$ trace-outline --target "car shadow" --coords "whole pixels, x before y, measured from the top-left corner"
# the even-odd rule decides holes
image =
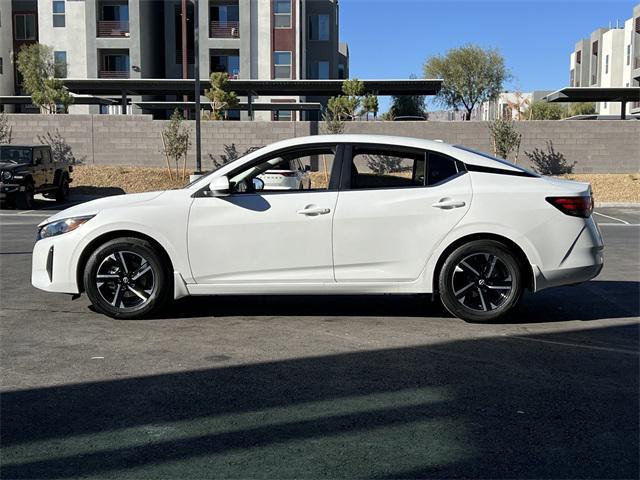
[[[361,317],[451,317],[437,298],[432,301],[431,295],[325,295],[315,296],[248,295],[244,296],[222,295],[220,296],[188,297],[175,302],[149,319],[173,319],[207,317],[263,316],[306,316],[329,317],[324,321],[330,321],[330,317],[356,316]],[[527,292],[519,305],[506,316],[493,323],[514,324],[557,322],[575,320],[582,321],[635,317],[640,316],[640,282],[628,281],[606,281],[598,280],[571,287],[560,287],[533,294]]]
[[[220,365],[221,352],[213,342],[209,351],[193,350],[187,355],[206,366],[153,375],[80,382],[70,376],[68,384],[3,391],[0,411],[1,478],[638,478],[638,325],[626,325],[581,330],[586,348],[572,348],[556,343],[556,336],[488,337],[402,347],[297,357],[267,362]],[[602,348],[614,339],[628,339],[625,349]]]

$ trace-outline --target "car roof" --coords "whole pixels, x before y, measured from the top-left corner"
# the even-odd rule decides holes
[[[307,145],[314,145],[340,143],[365,144],[376,144],[414,148],[439,152],[457,159],[467,164],[517,171],[521,171],[522,169],[506,161],[490,158],[489,153],[475,152],[456,147],[439,140],[430,140],[412,137],[366,134],[334,134],[332,135],[321,135],[297,137],[276,142],[253,152],[244,157],[248,159],[285,148]]]

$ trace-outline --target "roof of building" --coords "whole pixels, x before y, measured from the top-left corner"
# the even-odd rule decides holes
[[[131,95],[156,95],[160,94],[175,95],[191,94],[195,87],[195,80],[191,79],[64,79],[63,83],[72,92],[79,94],[106,95],[120,95],[124,93]],[[332,96],[342,94],[343,80],[255,80],[233,79],[228,82],[228,89],[242,96],[252,95],[285,96]],[[441,90],[442,80],[436,79],[398,79],[396,80],[362,80],[366,91],[380,95],[435,95]],[[209,79],[202,79],[201,84],[202,93],[211,86]]]
[[[550,102],[606,102],[624,101],[629,102],[640,101],[640,87],[567,87],[548,94],[544,99]]]

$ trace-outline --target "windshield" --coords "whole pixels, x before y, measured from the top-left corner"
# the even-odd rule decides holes
[[[4,146],[0,146],[0,161],[5,162],[31,164],[32,162],[32,152],[31,148],[19,147]]]

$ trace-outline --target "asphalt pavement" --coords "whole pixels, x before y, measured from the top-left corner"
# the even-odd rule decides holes
[[[512,315],[498,324],[470,324],[448,316],[439,305],[423,297],[359,296],[337,297],[222,297],[181,299],[154,320],[116,321],[92,312],[85,296],[73,301],[66,295],[47,294],[29,286],[30,263],[36,224],[55,211],[56,205],[41,201],[34,211],[0,211],[0,478],[60,478],[97,477],[120,478],[374,478],[638,478],[639,424],[640,208],[600,208],[595,215],[606,242],[605,269],[595,280],[576,287],[563,287],[526,295]]]

